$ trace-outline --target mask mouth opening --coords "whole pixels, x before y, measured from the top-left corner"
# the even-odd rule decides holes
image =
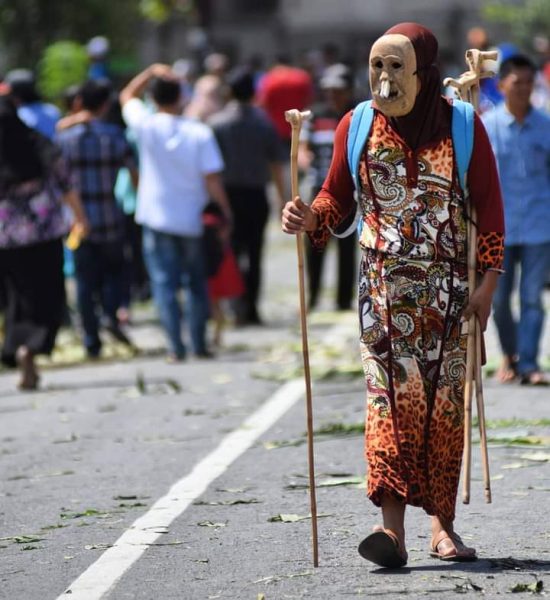
[[[388,81],[384,81],[380,83],[379,91],[379,95],[381,99],[388,100],[392,100],[396,99],[399,95],[399,91],[391,86]]]

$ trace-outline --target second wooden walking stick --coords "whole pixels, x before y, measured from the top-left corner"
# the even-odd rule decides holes
[[[474,315],[469,319],[468,328],[466,374],[464,397],[464,462],[463,503],[469,503],[470,497],[471,462],[471,406],[474,381],[475,382],[477,410],[484,482],[485,498],[487,503],[492,502],[484,409],[481,362],[482,362],[483,342],[482,333],[478,317]],[[475,49],[466,51],[466,60],[469,70],[464,73],[457,79],[448,78],[444,80],[444,85],[456,88],[458,96],[464,101],[470,102],[477,112],[479,102],[479,83],[482,78],[491,77],[495,74],[483,69],[483,61],[488,60],[496,60],[497,52],[485,52]],[[467,238],[468,252],[468,283],[470,297],[476,284],[477,260],[477,235],[476,212],[472,202],[469,202],[469,218]]]
[[[304,373],[306,391],[307,434],[308,448],[309,483],[313,554],[313,561],[314,567],[318,567],[318,550],[317,517],[316,496],[314,462],[312,401],[307,328],[305,292],[303,234],[299,233],[296,235],[298,266],[300,311]],[[285,112],[286,121],[290,123],[292,131],[290,160],[291,170],[291,193],[293,199],[299,195],[298,186],[298,168],[297,161],[299,138],[302,122],[311,118],[311,111],[300,112],[297,108]]]

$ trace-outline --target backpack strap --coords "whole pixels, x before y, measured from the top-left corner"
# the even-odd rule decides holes
[[[356,193],[360,186],[359,181],[359,166],[362,152],[370,132],[374,115],[370,100],[359,103],[353,110],[347,140],[347,158]],[[354,219],[348,227],[343,231],[339,232],[331,231],[334,236],[340,238],[346,237],[357,231],[359,235],[362,227],[361,211],[358,202],[356,202],[356,210]]]
[[[349,128],[347,142],[347,153],[348,163],[356,190],[359,190],[359,165],[362,152],[371,128],[374,116],[374,111],[371,105],[371,101],[369,100],[358,104],[353,111]]]
[[[467,173],[473,149],[474,137],[474,107],[469,103],[455,99],[454,98],[452,106],[452,140],[460,185],[465,195],[467,192]]]

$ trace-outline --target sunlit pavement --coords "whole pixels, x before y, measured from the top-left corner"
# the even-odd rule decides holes
[[[318,570],[312,566],[303,397],[295,391],[301,376],[295,244],[272,224],[265,260],[264,300],[261,307],[266,326],[226,330],[223,346],[214,360],[167,364],[159,352],[164,342],[150,312],[140,312],[130,332],[142,355],[43,371],[41,391],[24,395],[15,391],[16,375],[0,374],[0,599],[27,600],[54,598],[171,599],[234,598],[238,599],[335,598],[383,596],[450,597],[459,592],[490,597],[514,591],[536,592],[548,579],[550,564],[550,391],[485,381],[485,402],[489,428],[493,504],[484,504],[479,445],[474,445],[471,505],[459,503],[457,528],[466,542],[476,546],[482,560],[471,564],[446,564],[429,558],[429,520],[418,508],[407,511],[409,566],[398,573],[378,570],[361,558],[355,548],[378,520],[377,510],[365,499],[362,424],[364,417],[364,393],[357,347],[357,325],[354,313],[331,313],[334,260],[327,264],[327,288],[321,311],[310,315],[309,327],[313,390],[320,562]],[[491,366],[497,363],[496,341],[491,327],[487,339]],[[547,324],[543,355],[548,358],[550,338]]]

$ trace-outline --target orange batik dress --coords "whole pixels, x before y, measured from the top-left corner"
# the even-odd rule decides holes
[[[361,354],[367,389],[367,406],[365,451],[368,466],[367,495],[378,506],[384,493],[445,519],[453,520],[463,447],[463,391],[465,376],[467,327],[460,319],[468,300],[466,249],[467,221],[464,196],[457,178],[451,136],[411,152],[383,115],[377,112],[359,168],[360,184],[358,199],[362,220],[359,242],[362,250],[359,278],[359,313]],[[346,157],[342,156],[349,117],[340,126],[340,148],[336,146],[332,167],[324,187],[312,205],[322,225],[312,236],[314,244],[322,245],[329,229],[336,230],[351,208],[349,174]],[[490,249],[486,257],[480,257],[480,269],[500,268],[502,259],[503,227],[494,217],[480,227],[482,246]],[[502,209],[496,171],[491,175],[494,159],[487,142],[489,178],[494,189],[486,201]],[[489,206],[478,210],[484,216],[492,213]],[[476,118],[476,135],[480,126]]]

